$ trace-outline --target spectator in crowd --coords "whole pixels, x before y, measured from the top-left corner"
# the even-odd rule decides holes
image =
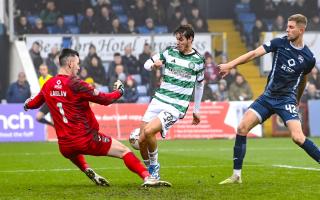
[[[204,26],[206,25],[205,24],[204,19],[200,18],[198,18],[195,23],[194,28],[195,31],[200,33],[203,32],[201,33],[205,32],[208,32],[208,28]]]
[[[313,31],[320,31],[320,20],[319,13],[317,13],[313,15],[309,23],[308,24],[308,30]]]
[[[135,25],[135,22],[133,18],[132,17],[128,17],[127,26],[126,33],[135,34],[139,34],[139,31]]]
[[[202,99],[201,101],[204,102],[210,102],[215,101],[215,99],[213,95],[213,92],[209,85],[208,81],[206,79],[202,80],[204,81],[204,87]]]
[[[160,87],[162,80],[162,71],[159,69],[155,69],[157,70],[153,70],[149,73],[151,73],[150,79],[149,96],[153,96],[154,95],[156,90]]]
[[[317,90],[320,90],[320,76],[319,69],[316,67],[314,67],[311,72],[308,76],[308,81],[310,84],[314,84],[315,85]]]
[[[123,102],[126,103],[135,103],[138,99],[139,96],[136,83],[132,76],[129,75],[126,80],[124,88]]]
[[[127,66],[127,70],[128,74],[136,74],[140,73],[140,67],[139,63],[137,59],[132,53],[132,49],[130,45],[127,45],[124,49],[124,55],[122,57],[122,61],[125,66]]]
[[[115,76],[115,66],[118,65],[123,65],[122,57],[120,53],[116,52],[113,57],[113,61],[110,64],[108,72],[107,78],[109,81],[111,77]],[[126,74],[127,70],[127,66],[123,66],[124,67],[124,71]]]
[[[156,25],[165,25],[166,15],[165,16],[165,11],[161,4],[159,4],[159,0],[151,0],[149,4],[147,6],[147,16],[151,18],[152,18]]]
[[[39,82],[40,88],[42,88],[42,87],[46,81],[50,79],[53,76],[49,74],[48,66],[44,64],[41,64],[39,67],[39,73],[40,75],[38,80]]]
[[[29,53],[33,62],[35,69],[35,70],[38,74],[39,70],[39,66],[43,63],[43,58],[41,56],[40,51],[40,47],[41,49],[39,42],[34,42],[32,45],[31,50],[30,48]]]
[[[203,29],[207,31],[206,32],[208,31],[208,25],[205,19],[201,16],[200,17],[200,12],[198,8],[195,5],[193,8],[192,6],[191,13],[191,14],[189,18],[187,16],[188,21],[190,22],[193,27],[196,27],[196,24],[198,19],[202,19],[203,25]]]
[[[65,34],[70,33],[70,31],[66,25],[64,23],[64,17],[62,16],[58,16],[56,22],[56,23],[52,28],[52,33],[55,34]]]
[[[260,46],[260,37],[261,33],[266,31],[266,28],[263,22],[259,19],[258,18],[255,22],[255,24],[252,31],[252,44],[250,45],[252,48],[253,49],[258,48],[256,47]]]
[[[236,76],[239,75],[239,71],[238,73],[237,69],[233,68],[229,71],[231,72],[224,78],[226,80],[227,84],[227,89],[229,89],[230,85],[235,82]]]
[[[310,83],[307,86],[306,91],[301,98],[301,102],[303,103],[307,103],[309,99],[310,100],[313,100],[320,99],[320,91],[318,90],[317,89],[315,85]]]
[[[16,26],[16,34],[20,35],[27,34],[31,33],[32,29],[31,25],[28,23],[27,18],[27,17],[23,15],[21,16],[20,16]]]
[[[299,13],[296,11],[295,12],[294,3],[294,2],[290,0],[281,0],[277,6],[277,12],[278,14],[282,13],[280,14],[285,18],[283,19],[287,19],[290,16],[295,13]],[[309,25],[308,26],[309,28]]]
[[[172,2],[171,0],[167,9],[167,13],[166,16],[168,16],[167,21],[170,22],[172,16],[175,14],[176,8],[180,8],[181,4],[180,0],[172,0]],[[181,23],[177,24],[174,28],[175,28]],[[182,8],[181,11],[183,10]]]
[[[127,75],[125,72],[124,67],[122,64],[117,64],[114,69],[114,70],[112,74],[114,74],[110,77],[109,86],[109,91],[112,91],[113,86],[114,82],[117,82],[115,81],[119,80],[123,82],[125,82]]]
[[[282,32],[286,29],[285,25],[285,21],[282,15],[278,15],[275,19],[275,20],[272,26],[272,31],[275,31]]]
[[[109,9],[107,6],[102,6],[100,10],[100,16],[95,20],[97,20],[96,25],[97,23],[97,29],[98,33],[109,33],[111,32],[112,20],[115,16],[114,15]]]
[[[145,43],[143,49],[143,51],[139,56],[138,64],[140,68],[141,69],[140,74],[142,78],[142,84],[149,84],[150,78],[150,76],[151,72],[146,70],[144,67],[142,67],[146,61],[147,60],[151,57],[151,46],[147,43]]]
[[[145,21],[145,26],[144,33],[149,33],[147,34],[154,33],[156,32],[154,23],[152,18],[147,18]]]
[[[92,7],[88,7],[87,9],[86,7],[85,15],[82,21],[81,20],[80,29],[80,33],[97,33],[97,22],[94,16],[94,11]]]
[[[180,25],[183,25],[181,26],[186,25],[189,23],[186,17],[183,17],[183,18],[180,23]]]
[[[58,17],[59,15],[60,17],[60,12],[56,10],[56,5],[54,1],[49,0],[46,4],[46,9],[45,9],[40,12],[40,17],[46,26],[47,25],[51,25],[55,24]]]
[[[48,32],[46,28],[43,24],[43,22],[39,17],[37,20],[36,18],[35,25],[32,30],[32,33],[35,34],[48,34]]]
[[[184,16],[182,12],[180,7],[176,7],[175,10],[175,11],[171,18],[169,19],[167,25],[168,23],[168,30],[171,32],[175,30],[176,28],[181,22],[184,17]]]
[[[204,56],[205,58],[205,70],[204,74],[205,78],[209,84],[217,83],[219,80],[219,70],[218,66],[214,63],[212,55],[208,52],[206,52]]]
[[[86,57],[84,58],[82,66],[87,67],[89,67],[91,64],[92,57],[97,57],[98,59],[98,65],[101,66],[103,65],[102,62],[101,58],[98,55],[96,51],[96,49],[95,45],[91,44],[90,44],[88,53]]]
[[[112,8],[111,1],[109,0],[92,0],[91,3],[94,8],[95,13],[99,13],[100,12],[102,7],[107,7],[110,11],[111,6]]]
[[[229,90],[229,100],[232,101],[242,101],[251,100],[253,96],[251,89],[249,85],[241,74],[238,74],[234,83],[231,84]]]
[[[259,18],[262,17],[268,20],[272,20],[275,19],[278,13],[277,10],[277,8],[273,0],[265,0],[260,4],[264,5],[261,7],[263,8],[261,16],[259,16]]]
[[[229,99],[227,87],[227,83],[226,80],[222,79],[221,79],[218,84],[218,88],[216,92],[213,93],[215,94],[213,94],[217,102],[218,101],[228,101]]]
[[[46,65],[48,66],[49,74],[53,76],[55,76],[56,75],[58,71],[57,60],[57,56],[59,56],[58,46],[57,48],[57,46],[53,46],[51,49],[51,51],[48,55],[45,61]]]
[[[20,72],[18,75],[18,80],[10,85],[7,92],[6,101],[9,103],[24,103],[26,99],[28,99],[31,95],[30,86],[27,80],[26,81],[26,76],[24,72]]]
[[[186,12],[184,13],[185,15],[188,19],[191,18],[192,18],[192,13],[191,13],[193,8],[198,8],[197,4],[193,1],[195,0],[185,0],[180,2],[182,3],[181,6],[182,10]]]
[[[147,10],[145,5],[145,1],[143,0],[136,0],[136,3],[134,7],[133,6],[130,12],[132,14],[130,14],[134,19],[136,23],[137,26],[143,26],[147,17]]]
[[[112,24],[111,33],[114,34],[121,34],[126,33],[126,31],[120,23],[119,18],[116,17],[112,19]]]
[[[311,17],[310,14],[311,13],[313,13],[314,8],[310,7],[307,6],[310,4],[305,3],[308,1],[304,0],[295,0],[294,5],[294,9],[295,13],[299,13],[304,15],[309,18]],[[311,0],[307,0],[309,1]]]
[[[106,73],[104,68],[103,65],[99,64],[99,58],[97,56],[93,56],[91,59],[89,68],[87,66],[88,75],[93,78],[94,82],[100,85],[107,85]]]

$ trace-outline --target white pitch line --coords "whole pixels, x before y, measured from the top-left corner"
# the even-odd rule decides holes
[[[295,169],[307,170],[314,171],[320,171],[320,170],[319,168],[305,167],[294,166],[286,165],[273,165],[271,166],[280,168]]]
[[[55,172],[74,171],[79,171],[79,169],[75,168],[58,168],[54,169],[35,169],[9,170],[1,170],[0,173],[23,173],[42,172]],[[175,168],[173,169],[179,168],[205,168],[224,167],[230,167],[230,165],[204,165],[200,166],[188,165],[178,165],[174,166],[162,166],[160,167],[166,169]],[[96,170],[118,170],[127,169],[124,167],[111,167],[107,168],[93,168]],[[250,165],[246,165],[243,167],[260,167],[265,165],[252,165],[248,164]]]

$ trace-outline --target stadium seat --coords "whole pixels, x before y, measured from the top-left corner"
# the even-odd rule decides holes
[[[98,91],[103,92],[108,93],[109,91],[109,90],[108,86],[100,86],[102,87],[98,87],[97,90],[100,90]]]
[[[146,95],[147,93],[147,89],[146,85],[138,85],[137,88],[139,95]]]
[[[47,30],[49,34],[52,34],[53,30],[53,26],[47,26]]]
[[[155,28],[155,32],[160,34],[163,33],[168,33],[168,31],[167,26],[156,26]]]
[[[136,103],[149,103],[151,98],[149,97],[151,96],[139,96],[139,97]]]
[[[70,32],[70,33],[75,34],[79,34],[80,32],[80,30],[78,26],[74,25],[69,25],[68,28]]]
[[[28,22],[33,26],[35,25],[36,19],[40,18],[39,17],[38,15],[29,15],[27,18]]]
[[[255,24],[251,22],[245,22],[247,23],[243,23],[243,28],[245,33],[247,34],[251,34],[254,26]]]
[[[123,5],[118,4],[114,4],[113,6],[112,4],[112,9],[117,16],[122,15],[120,14],[124,14],[124,10],[122,6]]]
[[[132,77],[135,81],[137,85],[141,85],[142,81],[142,78],[140,74],[133,74]]]
[[[256,15],[253,13],[239,13],[238,16],[238,20],[243,23],[251,22],[255,22],[256,18]]]
[[[250,4],[248,3],[237,3],[235,6],[235,10],[234,8],[235,13],[246,13],[250,12]]]
[[[64,21],[65,25],[76,25],[76,21],[77,23],[76,18],[74,15],[73,15],[64,15]]]
[[[82,14],[77,14],[77,24],[80,25],[84,17]]]
[[[121,14],[119,15],[118,16],[119,20],[121,24],[125,24],[126,26],[128,18],[127,15]]]

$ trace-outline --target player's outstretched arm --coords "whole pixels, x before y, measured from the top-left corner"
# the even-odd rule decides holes
[[[220,64],[219,67],[220,73],[224,78],[230,71],[230,70],[238,65],[240,65],[248,62],[252,60],[265,54],[266,54],[266,51],[263,46],[259,46],[257,49],[250,51],[229,62],[224,64]]]
[[[163,64],[163,63],[160,59],[160,55],[161,54],[157,53],[145,62],[144,67],[146,70],[151,71],[152,69],[156,69],[160,68]]]
[[[36,109],[40,107],[45,101],[45,100],[41,92],[33,98],[31,97],[26,100],[24,104],[24,110],[27,111],[29,109]]]
[[[194,102],[193,119],[192,124],[195,125],[199,124],[200,122],[200,114],[199,116],[200,110],[201,102],[203,94],[204,86],[204,85],[203,81],[200,82],[196,81],[194,95]]]

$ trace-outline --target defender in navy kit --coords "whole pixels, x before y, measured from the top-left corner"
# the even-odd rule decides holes
[[[303,134],[297,106],[301,97],[306,84],[306,76],[312,69],[315,65],[316,61],[313,54],[303,41],[303,37],[307,24],[307,18],[300,14],[296,14],[289,17],[286,31],[288,36],[280,38],[276,38],[264,44],[256,49],[245,54],[225,64],[220,65],[220,72],[223,77],[227,75],[231,69],[238,65],[246,63],[256,58],[264,55],[273,51],[273,64],[264,93],[253,103],[243,117],[237,129],[237,133],[235,142],[233,160],[234,164],[233,169],[233,175],[220,183],[223,184],[242,183],[241,174],[243,161],[246,151],[246,137],[249,131],[258,124],[263,122],[275,113],[279,115],[289,129],[293,141],[307,152],[309,156],[319,163],[320,161],[320,152],[317,146]]]

